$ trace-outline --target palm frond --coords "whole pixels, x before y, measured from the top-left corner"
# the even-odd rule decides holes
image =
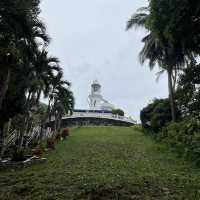
[[[134,27],[136,28],[140,27],[145,28],[146,21],[148,16],[146,13],[137,13],[133,15],[128,21],[126,26],[126,30],[128,30]]]
[[[163,68],[161,71],[160,69],[160,71],[156,73],[156,82],[158,82],[161,76],[161,74],[162,76],[165,71]]]

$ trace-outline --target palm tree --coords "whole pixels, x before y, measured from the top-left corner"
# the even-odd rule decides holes
[[[42,39],[46,45],[49,41],[49,39],[45,31],[46,31],[44,24],[38,19],[38,7],[39,1],[33,3],[32,0],[22,1],[18,0],[14,1],[10,0],[2,0],[0,3],[0,37],[0,87],[0,110],[8,88],[12,67],[18,63],[23,63],[24,59],[27,55],[24,50],[24,46],[27,46],[29,48],[38,48],[38,38]]]
[[[22,126],[20,126],[21,130],[21,138],[22,138],[31,120],[30,119],[29,115],[32,111],[33,106],[38,106],[41,95],[42,93],[45,98],[49,98],[49,105],[47,114],[50,117],[55,111],[57,115],[58,126],[59,128],[62,116],[69,111],[72,112],[74,103],[73,95],[70,89],[70,83],[67,81],[63,81],[63,74],[59,64],[59,60],[54,57],[50,57],[46,48],[50,40],[46,32],[46,27],[40,20],[38,16],[40,12],[39,6],[40,0],[1,0],[0,3],[0,149],[2,146],[3,132],[3,128],[6,122],[7,121],[20,113],[24,122]],[[6,113],[6,109],[10,111],[6,116],[3,116],[3,112]],[[19,106],[14,106],[16,97]],[[42,125],[46,124],[42,121]]]
[[[166,71],[168,75],[168,86],[171,109],[172,120],[175,121],[176,119],[175,104],[174,91],[175,79],[173,79],[173,73],[180,69],[185,63],[187,58],[185,52],[183,52],[183,49],[176,49],[176,47],[168,41],[164,41],[160,38],[157,35],[154,30],[152,30],[150,23],[150,17],[149,8],[145,7],[138,10],[131,18],[128,22],[127,25],[127,30],[131,29],[133,27],[142,27],[148,30],[148,34],[141,40],[144,44],[143,48],[140,53],[139,57],[142,64],[148,59],[149,63],[150,69],[153,69],[156,65],[157,64],[161,69]]]
[[[41,94],[43,93],[45,98],[47,98],[51,89],[52,81],[55,76],[54,74],[57,73],[61,72],[61,68],[59,66],[59,61],[56,57],[52,57],[48,56],[48,52],[44,49],[42,50],[37,50],[35,53],[32,63],[32,73],[30,73],[29,84],[29,86],[27,92],[28,93],[27,98],[26,108],[27,110],[24,120],[27,128],[30,120],[29,114],[31,108],[35,108],[39,106],[40,104],[39,99],[40,101]],[[44,118],[41,122],[41,136],[43,135],[44,123],[46,122],[45,117]],[[25,128],[23,132],[25,132],[26,128]]]
[[[52,110],[55,117],[54,128],[55,131],[60,130],[61,126],[62,117],[66,114],[72,114],[74,106],[74,98],[72,93],[68,88],[61,86],[57,88],[59,89],[58,90],[55,94],[54,92],[54,100]]]
[[[74,105],[74,99],[73,94],[70,89],[70,85],[71,85],[68,81],[64,81],[63,78],[63,74],[61,70],[55,77],[52,77],[51,84],[51,89],[49,95],[49,102],[47,112],[48,119],[50,122],[52,114],[55,118],[54,128],[56,132],[59,128],[60,130],[62,117],[64,114],[68,114],[70,111],[70,115],[73,111]]]
[[[32,71],[32,55],[35,50],[39,48],[41,41],[43,41],[43,45],[47,45],[49,41],[49,37],[46,33],[45,25],[38,19],[39,9],[39,0],[29,0],[25,1],[15,0],[17,1],[9,0],[2,0],[0,3],[0,53],[0,109],[2,112],[2,105],[8,91],[10,83],[10,80],[14,78],[13,75],[17,65],[19,71],[23,72],[22,76],[24,80],[24,84],[21,84],[24,90],[20,90],[26,92],[25,87],[29,85],[28,83],[29,81],[28,77]],[[6,120],[2,120],[0,126],[0,147],[2,146],[3,128]],[[37,42],[40,41],[40,43]]]
[[[61,88],[69,88],[71,84],[67,81],[64,81],[63,78],[63,73],[64,72],[60,71],[56,74],[56,76],[51,77],[50,82],[51,84],[49,88],[49,93],[48,97],[49,97],[48,109],[47,113],[48,111],[48,117],[49,121],[50,121],[52,113],[51,111],[52,109],[53,104],[55,101],[55,96],[60,92],[58,91],[62,91]]]
[[[36,58],[33,64],[35,73],[35,79],[36,79],[38,84],[38,88],[36,98],[36,102],[38,103],[42,92],[43,92],[45,97],[49,95],[48,94],[50,90],[50,88],[52,77],[54,77],[54,74],[60,72],[61,70],[61,68],[59,66],[59,60],[55,57],[49,57],[47,51],[43,49],[42,51],[38,51],[36,54]]]

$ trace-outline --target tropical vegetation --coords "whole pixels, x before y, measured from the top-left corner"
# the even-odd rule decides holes
[[[73,111],[74,101],[73,94],[70,89],[70,83],[64,80],[62,68],[60,65],[59,59],[49,54],[48,49],[48,44],[51,42],[44,23],[39,17],[40,11],[40,0],[1,0],[0,3],[0,150],[2,156],[4,149],[4,145],[7,138],[12,136],[14,129],[18,136],[17,145],[22,146],[24,143],[24,137],[36,127],[40,128],[40,137],[42,140],[46,128],[45,124],[53,115],[56,121],[54,130],[60,129],[60,123],[61,119],[64,114],[69,114]],[[41,103],[42,98],[47,101],[49,105],[45,105]]]
[[[200,21],[200,3],[197,1],[183,1],[175,0],[171,1],[165,0],[150,0],[147,7],[141,8],[131,17],[127,24],[127,31],[133,27],[142,27],[147,30],[147,34],[142,40],[143,44],[144,44],[139,56],[142,65],[147,59],[151,70],[156,66],[158,66],[160,70],[157,75],[167,71],[168,78],[169,98],[167,99],[156,99],[151,103],[142,109],[140,117],[145,132],[150,133],[158,140],[166,143],[173,149],[174,149],[183,157],[189,158],[199,165],[199,147],[200,143],[199,139],[200,135],[199,128],[199,117],[200,99],[199,92],[200,76],[199,78],[200,31],[199,27]]]
[[[125,115],[124,111],[121,109],[113,109],[112,112],[112,114],[116,115],[123,116]]]

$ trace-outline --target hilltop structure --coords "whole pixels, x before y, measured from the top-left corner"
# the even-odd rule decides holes
[[[108,111],[112,111],[114,108],[115,107],[102,97],[101,92],[101,86],[97,80],[96,80],[92,83],[91,88],[91,93],[88,98],[89,98],[89,106],[90,110],[95,110]]]
[[[96,80],[91,84],[91,92],[88,98],[89,109],[75,109],[72,115],[68,116],[70,115],[65,116],[62,120],[62,127],[81,126],[87,125],[104,126],[108,125],[109,126],[131,126],[137,123],[137,122],[132,119],[131,117],[115,115],[113,112],[114,106],[106,100],[103,97],[101,93],[101,87],[100,83]],[[49,125],[53,128],[54,119],[53,118]]]

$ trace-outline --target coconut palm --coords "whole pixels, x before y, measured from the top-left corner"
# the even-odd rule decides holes
[[[144,44],[144,45],[139,55],[140,61],[143,65],[146,60],[150,61],[149,62],[149,66],[151,70],[152,69],[158,64],[159,67],[163,70],[167,72],[168,78],[168,82],[169,96],[171,108],[172,120],[175,121],[176,119],[175,107],[174,88],[175,83],[173,77],[173,75],[174,71],[176,75],[177,70],[184,66],[185,63],[187,58],[185,52],[181,49],[176,48],[173,44],[169,43],[169,41],[163,41],[161,37],[160,39],[155,32],[151,27],[150,22],[150,18],[151,16],[149,12],[149,8],[145,7],[138,10],[131,18],[128,22],[127,25],[127,30],[131,29],[133,27],[142,27],[148,30],[148,34],[141,40]]]

